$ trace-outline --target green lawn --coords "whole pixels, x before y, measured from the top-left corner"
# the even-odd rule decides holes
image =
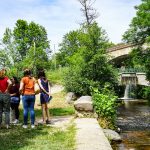
[[[11,129],[6,129],[4,128],[0,129],[0,150],[51,150],[74,150],[75,148],[75,132],[76,134],[75,126],[71,123],[67,129],[65,130],[61,130],[61,128],[49,127],[45,125],[37,125],[35,129],[31,129],[30,126],[28,129],[24,129],[23,130],[22,125],[15,126],[11,126]],[[65,95],[64,91],[59,93],[55,94],[54,93],[52,102],[50,103],[50,107],[49,112],[50,110],[51,117],[60,116],[72,115],[74,114],[74,110],[73,106],[68,105],[65,101]],[[36,120],[42,118],[42,114],[41,107],[37,105],[35,105],[35,110]],[[20,106],[20,121],[22,124],[23,120],[23,113],[22,106]],[[37,104],[40,102],[37,99]]]
[[[10,129],[1,129],[0,132],[0,150],[43,150],[74,150],[75,148],[75,138],[74,140],[75,134],[75,129],[74,125],[72,125],[65,131],[61,131],[60,129],[44,126],[39,126],[34,129],[24,129],[20,126],[12,126],[12,128]]]

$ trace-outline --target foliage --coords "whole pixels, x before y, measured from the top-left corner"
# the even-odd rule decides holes
[[[104,118],[100,117],[102,118],[98,118],[98,122],[100,126],[104,129],[110,129],[114,130],[115,128],[114,122],[113,124],[112,121],[108,119],[103,117]]]
[[[90,86],[93,84],[92,81],[91,81],[86,78],[81,76],[81,72],[79,67],[78,69],[77,65],[76,67],[72,67],[68,68],[69,69],[65,72],[64,77],[64,85],[66,90],[69,91],[75,92],[76,94],[80,96],[81,95],[86,95],[88,93],[89,95],[90,91]]]
[[[67,67],[60,67],[55,70],[50,70],[46,72],[47,77],[52,84],[63,84],[63,80],[62,82],[64,73],[67,69]]]
[[[107,118],[109,122],[110,120],[112,124],[114,124],[116,119],[116,114],[117,102],[116,104],[117,97],[114,93],[113,90],[108,89],[111,87],[106,84],[106,85],[100,92],[98,89],[94,89],[93,92],[92,96],[93,102],[94,107],[96,112],[97,113],[99,118]]]
[[[143,98],[149,100],[150,102],[150,87],[144,87],[143,90]]]
[[[9,75],[10,74],[12,73],[11,68],[17,68],[17,72],[19,72],[23,69],[27,67],[33,69],[33,70],[35,74],[36,69],[43,68],[48,69],[50,65],[48,56],[51,51],[49,49],[49,42],[47,38],[47,34],[45,28],[33,22],[27,23],[27,21],[19,19],[16,23],[14,28],[12,32],[9,28],[6,28],[1,44],[4,46],[0,50],[0,57],[6,58],[1,61],[3,64],[4,68],[5,66],[10,69]]]
[[[86,94],[90,95],[90,87],[96,87],[100,88],[104,86],[105,82],[110,82],[112,85],[117,83],[115,70],[112,65],[108,62],[108,56],[105,51],[111,44],[108,40],[104,30],[103,29],[98,27],[97,23],[93,23],[92,25],[88,26],[82,26],[81,29],[70,33],[66,35],[61,46],[62,46],[60,50],[60,57],[62,53],[63,58],[63,62],[66,62],[69,67],[68,71],[65,74],[64,80],[67,91],[71,91],[76,93],[80,95],[86,95]]]
[[[150,12],[149,14],[150,6],[150,1],[144,0],[142,0],[142,3],[138,6],[135,7],[137,11],[136,14],[136,15],[132,20],[130,26],[130,27],[125,33],[123,36],[124,41],[130,43],[138,45],[136,50],[135,48],[133,54],[132,52],[133,63],[139,66],[145,67],[147,79],[150,80],[150,50],[149,46],[150,40]],[[145,48],[141,47],[143,46],[144,43],[147,47]]]

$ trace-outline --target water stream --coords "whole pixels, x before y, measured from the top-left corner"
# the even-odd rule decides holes
[[[117,126],[121,129],[121,133],[120,134],[122,138],[122,142],[113,144],[113,149],[116,150],[150,150],[150,106],[149,106],[147,101],[141,100],[124,100],[124,104],[119,107],[118,110]]]

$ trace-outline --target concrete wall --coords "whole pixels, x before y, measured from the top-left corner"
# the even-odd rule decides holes
[[[136,75],[138,79],[138,84],[141,85],[150,86],[149,82],[146,80],[146,76],[145,73],[136,73]]]

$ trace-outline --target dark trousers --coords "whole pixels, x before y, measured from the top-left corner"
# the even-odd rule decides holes
[[[19,103],[11,103],[11,109],[14,110],[15,114],[15,119],[19,119],[19,113],[20,115],[19,110]]]
[[[9,126],[10,122],[10,95],[8,94],[0,93],[0,125],[2,122],[2,114],[4,111],[5,117],[5,124],[8,124]]]

